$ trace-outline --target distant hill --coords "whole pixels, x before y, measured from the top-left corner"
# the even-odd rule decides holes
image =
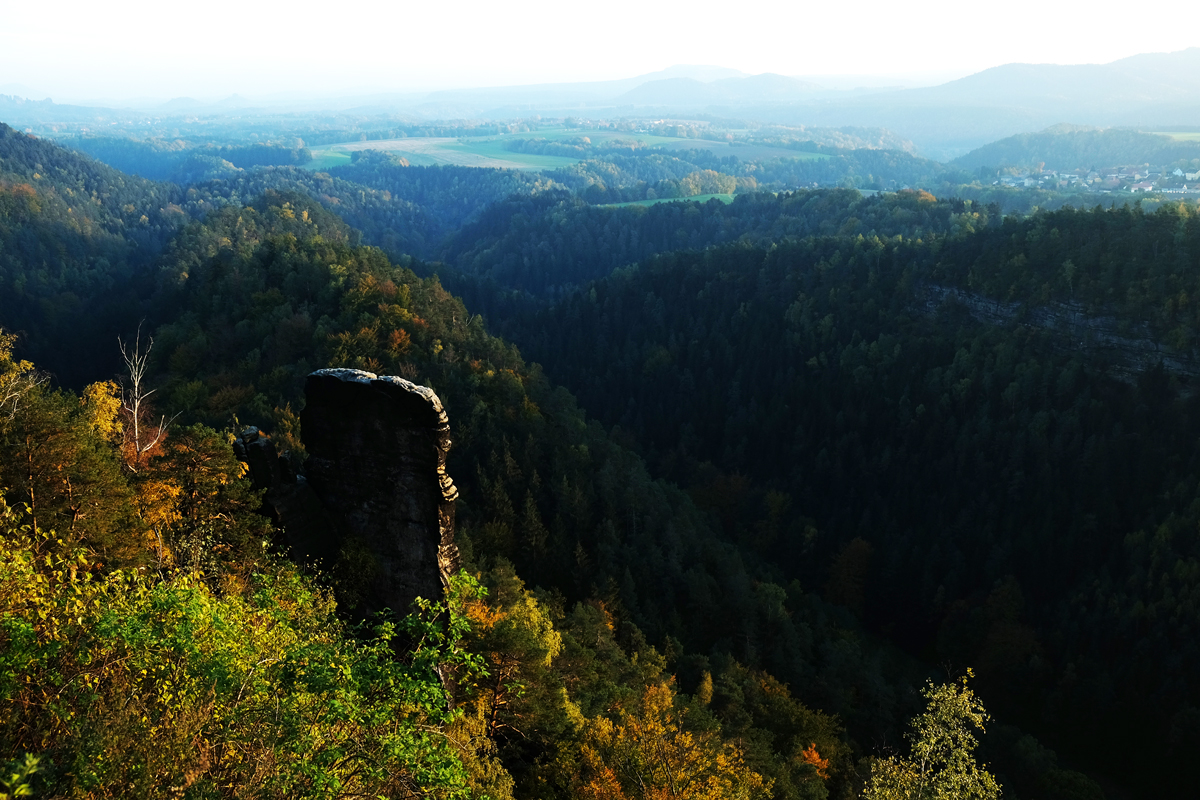
[[[1001,103],[1023,107],[1044,107],[1048,104],[1064,104],[1077,108],[1090,108],[1118,117],[1130,108],[1200,101],[1200,47],[1170,53],[1143,54],[1104,64],[1065,65],[1043,64],[1009,64],[995,67],[939,86],[907,91],[911,101],[934,101],[973,105]]]
[[[469,88],[408,95],[390,94],[302,101],[306,108],[349,108],[359,115],[389,114],[429,120],[586,116],[596,118],[625,116],[631,106],[646,115],[708,117],[815,128],[886,128],[915,143],[923,156],[947,162],[1004,137],[1043,129],[1067,119],[1084,126],[1145,129],[1200,125],[1200,51],[1200,47],[1169,53],[1141,54],[1102,65],[1006,64],[936,86],[911,89],[891,88],[846,90],[844,81],[834,81],[841,89],[778,74],[749,75],[734,69],[710,65],[683,65],[619,80]],[[63,122],[95,123],[146,116],[132,111],[71,106],[0,96],[0,117],[21,128]],[[240,108],[252,102],[238,97],[204,105],[181,97],[153,109],[156,115],[204,114],[250,116]],[[294,98],[284,103],[273,99],[277,111],[300,102]]]
[[[647,82],[616,98],[615,102],[619,105],[649,105],[702,107],[718,101],[722,98],[722,92],[710,84],[686,77],[675,77]]]
[[[1050,126],[1067,118],[1084,125],[1139,127],[1200,124],[1200,47],[1169,53],[1142,54],[1103,65],[1009,64],[992,68],[939,86],[874,94],[810,109],[805,124],[841,124],[882,125],[914,140],[930,157],[951,158],[993,139]]]
[[[1175,140],[1163,135],[1125,129],[1101,129],[1061,124],[1035,133],[1018,134],[981,147],[951,162],[952,166],[971,170],[983,167],[1033,167],[1043,163],[1046,168],[1060,170],[1139,164],[1166,165],[1181,161],[1200,158],[1200,142]]]
[[[127,119],[132,114],[128,111],[115,109],[58,104],[49,99],[37,101],[13,95],[0,94],[0,119],[13,126],[37,125],[50,123],[77,122],[97,122]]]
[[[675,82],[681,85],[705,85],[711,82],[746,78],[746,74],[734,69],[709,65],[675,65],[666,69],[618,80],[489,87],[443,90],[430,93],[424,98],[421,107],[427,115],[431,112],[435,115],[443,109],[459,109],[456,113],[479,114],[482,110],[498,106],[510,106],[543,109],[558,104],[608,105],[623,94],[632,91],[645,84]],[[705,103],[711,102],[706,95],[698,95],[694,102]]]
[[[644,83],[616,99],[617,104],[699,107],[712,104],[741,106],[747,103],[772,102],[793,102],[809,96],[822,88],[816,84],[773,73],[765,73],[760,75],[726,78],[707,83],[690,77],[674,77]]]
[[[764,73],[740,78],[730,78],[714,82],[712,85],[727,94],[734,95],[742,99],[793,98],[797,95],[808,94],[823,89],[821,85],[795,78],[773,73]]]

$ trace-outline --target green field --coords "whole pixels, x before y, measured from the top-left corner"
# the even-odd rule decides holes
[[[1193,131],[1191,132],[1174,132],[1154,131],[1155,134],[1168,137],[1175,140],[1184,141],[1200,141],[1200,132]]]
[[[570,139],[586,136],[594,143],[617,139],[635,139],[647,145],[672,150],[707,149],[719,156],[734,155],[744,162],[778,158],[821,159],[829,156],[760,145],[665,137],[650,134],[613,131],[589,131],[566,128],[558,128],[500,136],[449,138],[416,137],[376,141],[354,141],[312,148],[313,161],[305,165],[308,170],[319,171],[350,163],[353,151],[372,150],[387,152],[404,158],[414,165],[451,165],[519,169],[529,171],[551,170],[577,163],[580,159],[569,157],[520,153],[506,149],[507,142],[513,139]]]
[[[505,149],[505,137],[448,138],[418,137],[376,141],[357,141],[312,148],[313,160],[304,167],[317,171],[350,163],[353,151],[371,150],[387,152],[404,158],[412,165],[449,165],[519,169],[530,171],[554,169],[576,163],[578,159],[565,157],[518,153]]]
[[[324,171],[334,167],[351,163],[351,156],[349,152],[330,149],[318,148],[312,150],[314,160],[302,166],[313,171]]]
[[[613,208],[635,206],[649,206],[661,203],[688,201],[704,203],[711,199],[717,199],[725,203],[731,203],[735,195],[731,194],[706,194],[683,198],[660,198],[652,200],[645,200],[611,204],[605,204],[600,207],[609,207]]]
[[[520,163],[524,169],[537,170],[555,169],[577,163],[581,159],[559,156],[552,156],[514,152],[506,149],[506,140],[524,137],[507,136],[461,139],[456,143],[447,146],[447,150],[454,150],[477,157]]]

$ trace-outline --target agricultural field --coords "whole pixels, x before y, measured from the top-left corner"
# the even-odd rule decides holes
[[[1164,131],[1154,131],[1155,134],[1168,137],[1177,141],[1200,141],[1200,131],[1176,131],[1172,132]]]
[[[404,158],[414,165],[450,165],[518,169],[536,171],[557,168],[575,163],[578,159],[563,157],[516,153],[504,149],[504,140],[500,137],[478,137],[464,138],[440,137],[414,137],[379,141],[358,141],[336,144],[312,149],[313,161],[305,166],[310,169],[319,170],[350,163],[351,155],[354,151],[373,150],[391,153]]]
[[[828,155],[753,144],[667,137],[649,134],[614,131],[591,131],[567,128],[559,128],[507,136],[463,137],[418,137],[373,141],[355,141],[312,148],[313,161],[304,166],[310,170],[319,171],[350,163],[352,152],[366,150],[388,152],[404,158],[414,165],[450,165],[518,169],[529,171],[551,170],[577,163],[576,158],[515,152],[506,148],[507,142],[517,138],[571,139],[586,136],[594,143],[615,139],[635,139],[649,146],[675,151],[708,150],[719,156],[734,155],[745,162],[780,158],[821,159]]]

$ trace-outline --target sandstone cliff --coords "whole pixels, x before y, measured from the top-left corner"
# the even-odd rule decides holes
[[[451,443],[447,416],[434,390],[399,378],[348,369],[327,369],[311,373],[306,382],[306,405],[301,417],[303,442],[309,456],[299,476],[277,455],[272,440],[253,427],[243,431],[234,445],[235,454],[245,463],[256,487],[266,489],[265,507],[281,530],[283,539],[294,557],[334,571],[338,575],[342,598],[363,613],[389,608],[401,615],[408,613],[416,596],[438,601],[451,574],[458,569],[458,553],[454,543],[455,487],[444,468]]]
[[[434,390],[401,379],[351,369],[330,369],[313,372],[306,381],[306,406],[301,416],[302,439],[309,455],[304,468],[307,483],[323,505],[343,555],[348,547],[368,555],[359,578],[364,584],[362,603],[365,611],[388,607],[400,614],[407,613],[414,598],[440,599],[446,581],[459,564],[454,539],[454,504],[458,492],[445,470],[446,457],[451,445],[448,418]]]

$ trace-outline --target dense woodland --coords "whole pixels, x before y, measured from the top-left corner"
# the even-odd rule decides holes
[[[311,154],[302,143],[294,142],[288,144],[272,143],[215,145],[210,143],[189,142],[182,139],[168,141],[160,139],[144,140],[83,136],[70,140],[73,147],[125,172],[154,180],[168,181],[184,185],[194,183],[206,177],[221,177],[243,170],[259,166],[302,165],[312,160]]]
[[[794,190],[839,157],[870,168],[901,157],[868,150],[765,165],[635,149],[549,173],[419,166],[371,154],[324,174],[261,161],[179,184],[136,178],[58,146],[0,127],[0,585],[0,794],[25,786],[40,796],[378,796],[818,798],[949,796],[1088,799],[1186,792],[1199,737],[1200,463],[1195,459],[1200,220],[1193,206],[1072,209],[1004,217],[1002,205],[909,191],[864,197],[852,189]],[[400,375],[436,389],[451,419],[463,572],[445,597],[377,619],[358,613],[355,579],[370,556],[347,546],[322,563],[293,563],[229,446],[241,425],[259,425],[302,471],[299,423],[304,376],[329,365]],[[733,201],[606,207],[617,194],[729,179],[740,193]],[[197,142],[180,152],[226,152]]]
[[[1013,136],[979,148],[953,161],[952,165],[966,170],[1006,167],[1044,168],[1058,170],[1097,169],[1116,165],[1147,164],[1158,166],[1181,167],[1192,173],[1200,164],[1200,143],[1187,140],[1180,141],[1165,135],[1127,129],[1101,129],[1069,125],[1058,125],[1044,131]]]

